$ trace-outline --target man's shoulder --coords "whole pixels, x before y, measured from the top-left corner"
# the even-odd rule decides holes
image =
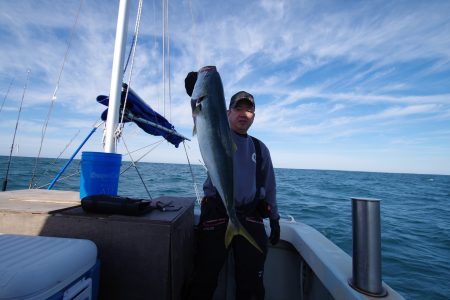
[[[257,145],[258,143],[261,150],[264,153],[261,155],[265,156],[265,153],[268,153],[269,151],[268,147],[259,139],[253,136],[249,135],[249,136],[252,140],[255,146],[255,148],[259,146]]]

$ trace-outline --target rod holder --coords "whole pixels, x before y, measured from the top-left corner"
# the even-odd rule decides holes
[[[374,297],[385,297],[387,293],[386,289],[382,286],[381,263],[381,237],[380,214],[380,199],[356,198],[351,198],[352,202],[352,247],[353,251],[352,268],[352,277],[349,281],[350,286],[359,292]]]

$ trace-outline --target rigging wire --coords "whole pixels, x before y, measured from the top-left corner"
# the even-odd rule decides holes
[[[3,181],[2,191],[6,191],[8,179],[8,177],[14,146],[17,131],[18,127],[24,99],[28,84],[30,73],[31,72],[28,68],[27,73],[26,82],[24,88],[21,101],[19,108],[18,116],[16,122],[13,138],[13,140],[11,146],[7,167],[5,178]]]
[[[134,167],[145,189],[151,201],[152,200],[153,200],[147,187],[139,170],[137,167],[137,166],[126,144],[124,137],[122,137],[123,143],[126,149],[127,153],[131,160],[132,164]]]
[[[198,34],[197,33],[197,29],[196,22],[195,22],[193,10],[192,6],[192,2],[193,1],[189,0],[189,8],[192,21],[192,27],[193,27],[191,40],[195,41],[199,39],[197,39]],[[197,65],[199,60],[199,55],[197,51]]]
[[[163,4],[163,67],[163,83],[164,95],[163,99],[164,107],[164,116],[166,116],[165,106],[166,102],[166,77],[168,81],[167,90],[168,88],[169,112],[169,119],[171,122],[171,99],[172,101],[171,92],[171,72],[170,74],[171,66],[170,43],[169,16],[169,0],[162,0]],[[183,140],[183,144],[191,175],[198,204],[201,201],[194,175],[187,151],[186,146],[185,140]],[[192,6],[190,2],[191,14],[193,19]],[[166,74],[166,60],[167,62],[167,77]],[[166,50],[166,42],[167,44],[167,53]],[[167,59],[165,58],[167,54]]]
[[[46,132],[50,118],[55,102],[57,98],[57,94],[62,76],[65,64],[68,58],[75,30],[78,23],[79,15],[83,4],[83,0],[80,0],[80,2],[74,23],[71,30],[70,37],[69,37],[66,50],[60,70],[57,81],[55,89],[53,93],[51,103],[48,111],[47,116],[42,128],[40,144],[37,157],[36,158],[34,168],[32,173],[32,177],[29,183],[29,189],[31,189],[34,181],[38,163],[41,153]]]
[[[155,146],[153,147],[145,153],[139,158],[136,160],[135,161],[136,163],[143,159],[146,156],[160,145],[164,140],[165,139],[162,139],[158,141],[158,142],[151,144]],[[131,163],[122,171],[121,171],[120,175],[122,175],[123,174],[133,166],[133,164]],[[141,150],[139,149],[137,150],[132,151],[129,153],[133,153],[139,150]],[[149,145],[142,148],[140,149],[142,149],[146,147],[151,146]]]
[[[125,112],[127,106],[128,94],[131,83],[132,76],[135,56],[137,44],[137,40],[139,32],[141,15],[142,15],[142,8],[143,0],[139,0],[139,4],[138,9],[135,25],[135,27],[133,39],[133,43],[131,47],[130,52],[129,59],[131,55],[131,62],[129,75],[128,79],[127,86],[125,93],[125,97],[121,115],[120,125],[116,133],[116,138],[120,137],[122,131],[124,126],[124,122]],[[126,68],[126,66],[124,71],[125,73]]]
[[[163,100],[162,98],[163,104],[163,114],[165,117],[165,110],[166,90],[166,84],[165,63],[165,50],[166,30],[165,14],[166,6],[166,1],[162,0],[162,67],[163,87]]]
[[[171,67],[171,63],[170,56],[171,58],[170,51],[170,40],[169,19],[169,0],[166,0],[167,4],[166,5],[166,15],[165,13],[166,25],[167,45],[167,59],[168,87],[169,107],[169,119],[171,122],[171,71],[170,73]]]
[[[163,139],[162,139],[158,141],[142,147],[134,150],[129,153],[134,153],[146,148],[147,148],[156,144],[158,144],[158,145],[162,143],[165,140]]]
[[[5,94],[2,104],[0,108],[0,112],[2,111],[4,104],[9,94],[10,90],[11,87],[14,81],[14,78],[13,78],[10,83],[6,94]]]

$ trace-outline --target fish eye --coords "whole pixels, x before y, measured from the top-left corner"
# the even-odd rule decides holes
[[[196,100],[196,104],[198,105],[203,101],[205,100],[206,96],[203,96],[201,97]]]

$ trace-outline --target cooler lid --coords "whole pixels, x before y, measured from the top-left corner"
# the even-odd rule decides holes
[[[1,234],[0,232],[0,299],[40,299],[49,297],[56,293],[88,271],[95,265],[97,257],[97,250],[96,246],[92,241],[79,239]]]

